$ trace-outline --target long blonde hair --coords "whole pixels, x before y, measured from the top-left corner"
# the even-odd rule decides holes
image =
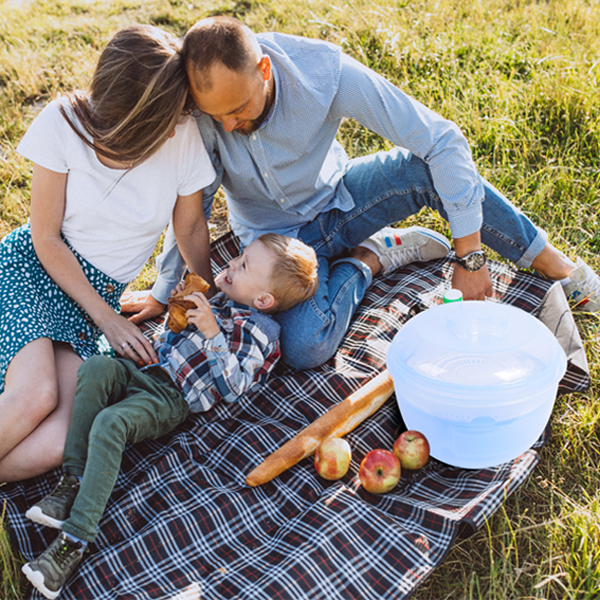
[[[171,34],[150,25],[132,25],[121,30],[113,37],[101,54],[88,92],[77,91],[66,94],[67,106],[61,106],[62,114],[82,140],[99,154],[109,159],[132,164],[142,162],[154,152],[166,141],[189,104],[187,79],[180,52],[180,41]]]

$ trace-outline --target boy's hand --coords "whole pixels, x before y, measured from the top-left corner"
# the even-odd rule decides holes
[[[215,337],[220,331],[210,305],[204,294],[198,293],[194,293],[184,297],[184,299],[193,302],[197,308],[189,309],[186,313],[187,323],[191,323],[208,339]]]

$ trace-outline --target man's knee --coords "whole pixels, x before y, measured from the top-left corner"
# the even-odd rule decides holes
[[[286,338],[282,337],[281,343],[282,361],[289,366],[299,370],[315,368],[329,360],[337,351],[340,341],[326,338],[320,341],[314,339],[310,341],[306,342],[307,338],[301,339],[295,336],[286,336]]]

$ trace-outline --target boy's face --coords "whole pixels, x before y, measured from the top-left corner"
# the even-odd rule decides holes
[[[216,276],[215,281],[218,288],[225,293],[228,297],[236,302],[262,310],[271,307],[273,298],[270,292],[271,286],[271,275],[277,259],[272,250],[258,239],[245,248],[241,255],[230,261],[229,266]]]

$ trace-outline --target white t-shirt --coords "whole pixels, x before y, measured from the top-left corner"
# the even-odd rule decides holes
[[[175,135],[167,140],[150,158],[131,170],[113,169],[103,165],[93,150],[77,136],[60,112],[58,99],[46,106],[31,125],[17,148],[18,152],[40,166],[59,173],[68,173],[65,212],[61,231],[73,248],[98,269],[119,282],[126,283],[135,278],[150,257],[160,236],[170,219],[178,196],[190,195],[212,183],[216,175],[206,151],[194,119],[190,116],[176,127]]]

